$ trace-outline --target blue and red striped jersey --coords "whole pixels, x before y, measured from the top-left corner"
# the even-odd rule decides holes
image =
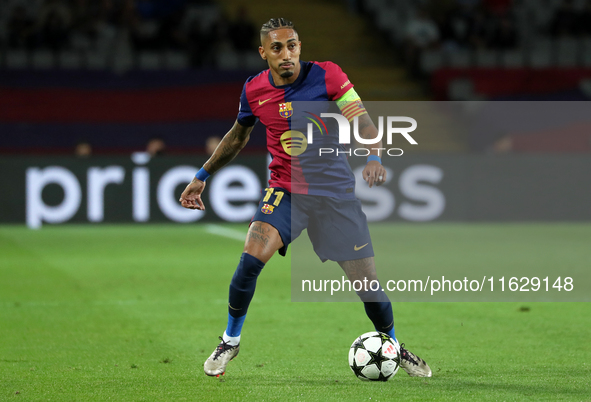
[[[325,134],[322,130],[314,133],[313,145],[302,139],[306,134],[307,120],[297,117],[291,102],[321,105],[320,109],[327,108],[328,102],[337,100],[354,86],[339,66],[331,62],[301,62],[300,74],[292,84],[280,86],[275,85],[268,69],[253,77],[249,77],[244,86],[240,101],[240,107],[237,122],[244,126],[252,126],[259,120],[266,128],[267,148],[273,159],[269,166],[271,173],[269,183],[269,187],[282,187],[293,193],[317,195],[353,199],[355,180],[345,154],[334,152],[330,154],[319,156],[318,151],[320,147],[345,150],[338,142],[338,133],[334,119],[324,119],[331,121],[323,128],[329,128]],[[299,152],[292,149],[293,143],[306,144],[299,148]]]

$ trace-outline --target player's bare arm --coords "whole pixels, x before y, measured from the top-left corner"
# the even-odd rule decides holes
[[[370,160],[367,164],[363,171],[363,179],[368,183],[370,188],[375,184],[378,186],[386,182],[386,171],[382,164],[376,160]],[[378,131],[370,117],[367,113],[358,117],[359,134],[362,139],[375,139],[378,135]],[[383,147],[381,141],[370,147],[370,154],[379,158],[379,149]]]
[[[224,137],[208,161],[204,164],[203,169],[210,175],[216,172],[235,158],[248,142],[253,127],[246,127],[236,122],[230,130]],[[182,206],[189,209],[205,210],[201,195],[205,187],[205,181],[199,179],[195,177],[183,192],[179,200]]]
[[[235,121],[234,125],[224,137],[208,161],[204,165],[203,167],[211,176],[235,158],[248,142],[253,127],[246,127]]]

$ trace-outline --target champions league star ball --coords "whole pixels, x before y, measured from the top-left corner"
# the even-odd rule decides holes
[[[356,376],[361,380],[378,381],[387,381],[397,373],[400,365],[400,348],[399,343],[386,334],[374,331],[366,333],[358,337],[353,343],[349,351],[349,363],[350,367]]]

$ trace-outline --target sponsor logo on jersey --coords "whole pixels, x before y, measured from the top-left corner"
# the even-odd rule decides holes
[[[347,80],[341,87],[341,89],[345,88],[346,86],[350,84],[350,80]]]
[[[264,204],[261,210],[264,214],[272,214],[274,210],[274,206],[273,206],[269,204]]]
[[[293,113],[292,102],[285,102],[287,103],[283,103],[279,104],[279,113],[282,117],[287,118],[291,117]]]
[[[308,143],[306,136],[302,132],[294,130],[289,130],[281,135],[280,140],[284,150],[288,155],[293,156],[299,156],[307,149]]]

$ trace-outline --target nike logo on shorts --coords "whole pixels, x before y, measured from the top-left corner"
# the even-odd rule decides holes
[[[358,251],[362,249],[368,245],[370,243],[367,243],[363,245],[358,247],[356,244],[354,247],[354,251]]]

